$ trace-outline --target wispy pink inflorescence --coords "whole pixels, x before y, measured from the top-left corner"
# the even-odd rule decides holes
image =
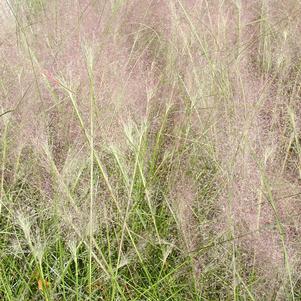
[[[62,211],[62,226],[72,232],[72,223],[81,224],[80,235],[85,236],[89,211],[87,191],[91,174],[87,173],[87,163],[91,158],[90,139],[93,134],[93,146],[105,163],[113,159],[106,154],[111,143],[123,152],[125,175],[130,174],[147,171],[149,148],[158,143],[161,149],[156,156],[162,160],[162,166],[172,158],[183,172],[187,168],[189,152],[202,153],[217,170],[213,180],[216,188],[215,213],[208,226],[199,227],[194,208],[197,204],[197,194],[207,187],[207,182],[199,184],[199,178],[212,172],[205,163],[192,181],[192,172],[184,174],[169,187],[173,210],[185,250],[192,254],[202,243],[198,229],[208,229],[219,237],[224,233],[233,235],[235,247],[245,252],[248,263],[258,270],[260,275],[277,283],[279,275],[287,270],[284,254],[288,256],[293,267],[300,265],[299,253],[300,219],[300,154],[298,148],[301,124],[300,87],[300,72],[296,63],[300,56],[301,43],[297,38],[301,28],[299,14],[300,4],[295,1],[204,1],[190,0],[168,1],[159,0],[97,1],[82,0],[78,1],[45,1],[45,11],[34,10],[24,4],[15,17],[5,2],[0,2],[0,21],[3,26],[0,30],[0,112],[13,109],[10,115],[9,139],[7,161],[11,162],[5,179],[12,182],[27,172],[30,183],[43,192],[50,209]],[[100,223],[111,219],[101,198],[112,200],[105,183],[96,190],[96,209],[94,218]],[[72,192],[81,202],[77,212],[63,186],[72,187]],[[150,126],[139,142],[139,156],[135,157],[136,148],[132,144],[146,124]],[[171,108],[165,127],[161,128],[162,116],[169,104]],[[116,181],[108,163],[109,183]],[[0,134],[4,133],[4,117],[0,122]],[[160,129],[164,143],[155,138]],[[77,175],[84,175],[84,180],[78,181]],[[136,164],[135,168],[128,167],[133,160]],[[143,139],[149,139],[144,150]],[[53,179],[57,171],[60,179]],[[134,159],[128,160],[134,152]]]

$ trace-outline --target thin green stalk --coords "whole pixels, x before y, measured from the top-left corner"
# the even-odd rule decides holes
[[[0,216],[2,212],[3,197],[4,195],[4,181],[6,165],[7,149],[8,145],[7,142],[8,136],[7,138],[8,130],[8,122],[5,122],[4,131],[2,138],[2,157],[1,174],[0,193]]]
[[[92,249],[93,227],[93,219],[94,197],[94,117],[93,119],[94,113],[94,109],[95,95],[94,90],[93,67],[93,57],[91,51],[87,50],[88,51],[87,56],[87,65],[89,78],[90,92],[90,212],[89,216],[90,220],[89,227],[90,244],[89,253],[89,296],[91,301],[92,295]]]

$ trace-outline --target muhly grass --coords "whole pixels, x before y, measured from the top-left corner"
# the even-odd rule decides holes
[[[299,40],[301,5],[297,0],[204,1],[192,0],[78,0],[74,1],[16,0],[0,0],[0,260],[0,300],[293,300],[301,300],[300,267],[300,240],[301,210],[300,171],[301,150],[300,133],[301,45]]]

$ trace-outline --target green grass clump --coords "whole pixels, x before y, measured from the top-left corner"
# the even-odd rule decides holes
[[[301,6],[298,1],[277,1],[273,4],[264,1],[196,1],[184,0],[150,1],[123,0],[113,1],[7,1],[0,2],[0,19],[4,24],[0,31],[0,116],[0,300],[121,300],[146,301],[189,300],[297,300],[301,299],[300,272],[300,167],[301,157],[300,134],[300,42],[293,36],[298,31]]]

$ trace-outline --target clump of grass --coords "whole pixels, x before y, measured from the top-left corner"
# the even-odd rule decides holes
[[[0,300],[299,300],[301,292],[299,277],[300,193],[299,189],[300,171],[299,66],[300,46],[294,35],[299,29],[298,18],[301,7],[297,1],[276,1],[273,5],[267,1],[193,1],[189,0],[149,1],[10,1],[0,2],[2,27],[0,31],[0,98],[0,169]]]

